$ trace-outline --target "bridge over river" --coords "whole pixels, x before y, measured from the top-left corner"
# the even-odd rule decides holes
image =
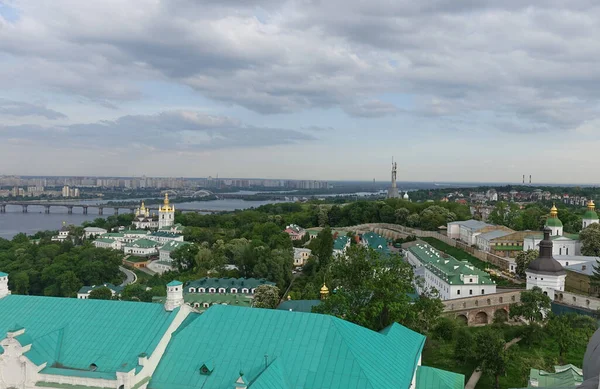
[[[124,206],[103,204],[98,204],[64,203],[37,202],[9,201],[0,203],[0,213],[6,213],[6,208],[8,205],[15,206],[22,206],[22,213],[28,213],[28,206],[35,206],[44,207],[45,213],[48,214],[51,212],[51,208],[56,207],[67,208],[68,214],[72,214],[74,208],[80,208],[83,210],[83,214],[88,214],[88,209],[96,209],[99,215],[103,215],[105,209],[112,209],[115,215],[119,215],[119,210],[126,210],[131,213],[134,213],[136,208],[129,205]],[[184,212],[207,213],[216,213],[221,212],[224,210],[204,209],[195,209],[177,208],[178,211]],[[147,209],[158,212],[158,205],[156,206],[146,206]]]

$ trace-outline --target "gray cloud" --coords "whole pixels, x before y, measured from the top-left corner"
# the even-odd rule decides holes
[[[40,105],[23,102],[14,101],[6,99],[0,98],[0,115],[5,115],[18,117],[31,116],[37,116],[52,120],[68,118],[67,116],[59,112]]]
[[[340,107],[351,116],[370,117],[411,113],[425,118],[473,116],[519,123],[514,128],[572,129],[598,116],[600,97],[600,45],[594,37],[600,35],[600,7],[594,1],[446,0],[419,1],[299,0],[207,1],[118,1],[91,3],[69,0],[35,3],[16,0],[22,19],[4,23],[0,35],[0,51],[12,59],[0,65],[0,76],[11,88],[34,85],[74,95],[109,106],[142,97],[138,84],[146,80],[172,81],[190,86],[209,98],[228,104],[239,105],[263,114],[296,112],[312,108]],[[397,108],[377,100],[377,95],[396,94],[410,96],[415,106]]]
[[[400,112],[397,106],[378,100],[371,100],[354,104],[350,106],[345,107],[345,111],[351,116],[368,118],[375,117],[379,117],[391,115],[394,115]]]
[[[21,125],[17,126],[0,126],[0,136],[13,142],[37,142],[42,144],[105,149],[110,148],[121,149],[126,148],[189,151],[240,148],[257,148],[278,145],[292,144],[317,140],[314,136],[301,131],[275,128],[250,126],[228,117],[209,115],[197,112],[185,111],[171,111],[153,115],[134,115],[124,116],[114,120],[58,126]]]

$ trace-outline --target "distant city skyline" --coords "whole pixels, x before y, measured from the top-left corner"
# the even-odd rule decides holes
[[[600,34],[600,7],[587,2],[523,1],[432,2],[335,0],[324,2],[296,0],[200,1],[132,0],[31,2],[26,0],[0,1],[0,136],[1,174],[29,175],[162,176],[204,177],[213,176],[248,178],[320,180],[389,180],[389,161],[393,155],[398,163],[398,181],[441,182],[520,182],[522,174],[533,175],[534,182],[596,184],[588,166],[593,166],[600,145],[599,82],[600,43],[589,39]]]

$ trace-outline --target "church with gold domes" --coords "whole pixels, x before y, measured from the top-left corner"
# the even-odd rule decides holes
[[[153,214],[151,217],[149,208],[146,208],[143,200],[140,207],[136,209],[134,218],[132,222],[136,229],[140,230],[149,229],[154,229],[158,228],[158,221]]]
[[[174,205],[170,205],[168,195],[166,192],[163,204],[159,209],[158,228],[161,229],[165,227],[169,227],[174,225],[175,209]]]
[[[553,243],[552,255],[559,256],[581,256],[581,244],[578,234],[565,233],[563,230],[563,225],[561,221],[558,217],[558,210],[554,204],[550,211],[550,215],[547,219],[544,228],[548,228],[550,232],[550,238]],[[587,205],[587,209],[582,218],[582,228],[584,229],[595,223],[599,223],[599,219],[595,209],[594,201],[590,199]],[[525,237],[523,244],[523,250],[538,250],[543,237],[539,232]]]
[[[165,196],[163,203],[158,210],[158,217],[154,214],[150,215],[150,209],[146,207],[144,201],[142,201],[140,207],[136,209],[134,219],[132,223],[136,229],[164,229],[174,225],[175,207],[169,203],[168,193]]]

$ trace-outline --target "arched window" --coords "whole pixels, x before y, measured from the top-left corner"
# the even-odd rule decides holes
[[[485,293],[485,289],[482,289],[481,292],[482,295],[486,294]]]
[[[252,294],[254,294],[256,289],[254,287],[251,291]]]
[[[247,294],[249,291],[247,288],[242,288],[242,293]]]
[[[238,292],[237,288],[231,288],[230,293],[238,293]]]
[[[216,291],[216,289],[214,288],[209,288],[209,293],[215,293]]]
[[[196,293],[196,288],[192,287],[189,288],[189,293]]]
[[[202,304],[204,308],[208,308],[209,307],[209,303],[204,303]]]
[[[219,288],[219,293],[226,293],[226,289],[224,288]]]
[[[198,288],[198,293],[204,293],[206,292],[205,288]]]

